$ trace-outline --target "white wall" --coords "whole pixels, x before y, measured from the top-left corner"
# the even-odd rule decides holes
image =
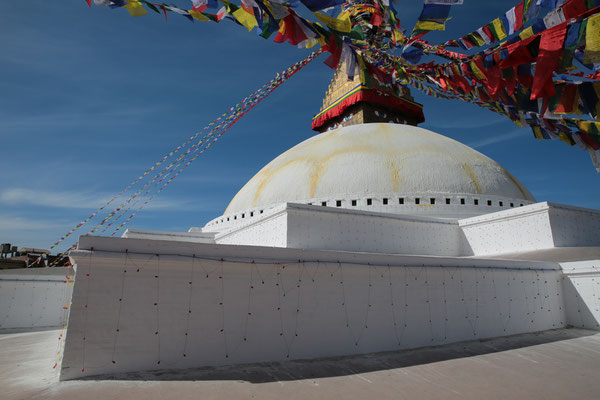
[[[127,239],[82,237],[79,250],[71,254],[78,267],[61,374],[61,380],[83,376],[158,369],[172,369],[254,362],[312,358],[410,348],[564,327],[560,274],[556,264],[492,260],[408,256],[269,248],[254,246],[230,246]]]
[[[466,250],[466,255],[482,256],[531,251],[555,247],[548,213],[548,207],[546,203],[537,203],[516,209],[460,220],[459,223],[467,243]]]
[[[228,231],[216,235],[215,242],[225,244],[237,244],[276,247],[286,247],[287,241],[287,218],[285,208],[281,206],[281,209],[272,214],[248,223],[232,231]]]
[[[555,247],[562,247],[575,246],[579,247],[588,246],[600,246],[600,210],[594,210],[552,203],[548,203],[550,207],[549,214]]]
[[[216,242],[223,244],[254,245],[303,249],[354,251],[382,253],[457,256],[462,253],[462,244],[458,225],[455,221],[413,216],[388,214],[366,211],[288,203],[280,206],[271,214],[217,235]]]
[[[67,275],[72,275],[72,268],[31,268],[29,269],[20,269],[0,270],[0,331],[23,331],[42,328],[61,327],[65,325],[68,312],[65,308],[69,302],[73,287],[66,283]]]
[[[461,246],[458,223],[451,221],[437,220],[424,217],[394,215],[364,211],[342,210],[335,208],[288,204],[288,235],[287,246],[292,248],[351,251],[398,254],[406,254],[456,256],[461,254]]]
[[[479,256],[524,252],[546,249],[556,247],[569,247],[600,246],[600,211],[546,202],[542,202],[514,209],[466,219],[458,221],[462,230],[471,253]]]
[[[313,249],[374,252],[380,253],[452,256],[486,256],[535,251],[557,247],[572,246],[600,246],[600,211],[544,202],[459,220],[436,218],[412,215],[401,215],[339,207],[285,203],[265,211],[264,214],[247,218],[226,230],[216,234],[216,243]],[[373,205],[374,210],[384,207]]]
[[[563,287],[567,320],[567,324],[582,328],[600,330],[600,260],[590,260],[584,261],[560,263],[564,273],[563,282]]]

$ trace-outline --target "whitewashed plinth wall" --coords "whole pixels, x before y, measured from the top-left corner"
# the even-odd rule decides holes
[[[600,246],[600,211],[547,202],[542,202],[531,205],[505,211],[459,220],[458,223],[466,240],[467,255],[484,256],[533,251],[559,247],[575,247]]]
[[[61,374],[63,380],[92,375],[159,369],[173,369],[266,361],[313,358],[411,348],[559,328],[566,325],[560,269],[556,263],[392,255],[201,244],[165,241],[82,237],[79,250],[70,255],[78,266]]]
[[[72,275],[73,271],[71,268],[31,268],[29,269],[16,269],[0,270],[0,332],[23,331],[37,329],[62,327],[66,324],[68,309],[72,288],[67,282],[67,276]]]
[[[600,329],[600,260],[590,260],[585,261],[561,263],[563,274],[563,288],[565,295],[565,306],[567,313],[567,322],[569,325],[596,330]]]
[[[600,246],[600,211],[546,202],[542,202],[464,219],[445,219],[413,215],[388,214],[377,211],[359,210],[291,203],[284,203],[250,218],[238,219],[235,225],[214,234],[215,242],[221,244],[255,245],[323,250],[360,251],[364,252],[445,256],[485,256],[532,251],[557,247],[578,246]],[[192,233],[203,232],[205,228],[191,228]],[[211,226],[205,229],[212,230],[216,226]]]

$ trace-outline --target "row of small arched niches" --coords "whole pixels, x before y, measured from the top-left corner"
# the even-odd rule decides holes
[[[257,214],[263,214],[265,210],[260,210],[258,211],[251,211],[247,213],[242,213],[240,214],[240,218],[245,218],[248,213],[249,217],[253,217]],[[217,224],[227,222],[229,222],[231,219],[236,220],[238,219],[238,215],[234,215],[233,217],[225,217],[220,219],[220,221],[218,220],[213,223]]]
[[[438,205],[436,197],[426,198],[415,197],[412,202],[416,205]],[[516,207],[516,203],[512,202],[506,202],[499,200],[495,206],[501,207],[509,207],[513,208]],[[487,203],[480,203],[480,199],[472,199],[473,201],[472,205],[482,205],[487,204],[487,206],[494,206],[494,200],[487,200]],[[405,205],[411,204],[409,200],[401,197],[396,200],[398,205]],[[383,205],[391,205],[390,198],[382,198],[381,203]],[[321,201],[320,206],[333,206],[333,201],[330,202],[326,201]],[[467,205],[467,199],[463,198],[460,198],[458,203],[453,204]],[[369,206],[373,205],[373,198],[366,198],[366,205]],[[342,207],[343,200],[335,200],[335,207]],[[350,200],[350,206],[358,206],[359,200]],[[445,205],[452,205],[453,203],[451,198],[445,198]],[[517,204],[521,207],[525,205],[522,202]],[[311,203],[308,205],[317,205],[320,203]]]
[[[433,197],[429,198],[414,197],[413,201],[415,205],[437,205],[437,199]],[[314,205],[342,207],[344,200],[337,200],[333,201],[322,201],[317,203],[309,202],[308,205]],[[496,205],[499,207],[508,207],[513,208],[517,206],[517,203],[511,202],[505,202],[502,200],[498,200]],[[255,216],[255,214],[263,214],[264,210],[260,210],[239,214],[240,218],[243,219],[248,215],[250,218]],[[216,224],[228,222],[238,219],[238,214],[231,217],[221,218],[213,223]],[[480,199],[472,199],[475,206],[487,204],[487,206],[494,206],[494,200],[489,200],[485,203],[480,203]],[[411,203],[406,198],[399,197],[397,204],[400,205],[407,205]],[[381,205],[391,205],[390,198],[381,198]],[[467,204],[467,199],[461,197],[456,204],[465,205]],[[366,206],[372,206],[374,198],[366,198]],[[350,200],[350,205],[353,207],[358,206],[359,200]],[[451,198],[445,198],[445,205],[453,205]],[[522,203],[518,203],[519,208],[525,205]]]

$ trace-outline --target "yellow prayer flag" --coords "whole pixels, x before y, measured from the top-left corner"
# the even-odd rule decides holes
[[[577,124],[580,130],[588,134],[598,135],[598,132],[600,132],[600,122],[584,120],[579,120]]]
[[[304,48],[306,48],[308,49],[313,47],[320,43],[318,39],[313,39],[309,38],[302,43]]]
[[[204,22],[209,21],[211,20],[207,17],[201,12],[196,11],[192,10],[188,10],[189,14],[195,19]]]
[[[422,21],[418,21],[415,26],[413,30],[414,31],[432,31],[437,30],[441,31],[445,30],[445,25],[446,24],[433,21],[429,21],[426,20]]]
[[[485,42],[482,37],[478,34],[473,34],[468,37],[471,38],[476,41],[477,46],[482,46],[486,43]]]
[[[250,31],[255,27],[258,26],[255,16],[249,13],[245,10],[242,8],[240,8],[235,11],[232,14],[236,19],[239,22]]]
[[[279,21],[279,28],[278,33],[283,34],[281,35],[285,34],[286,28],[286,26],[285,19],[283,19]]]
[[[600,14],[596,14],[588,19],[586,30],[586,47],[584,53],[584,64],[600,63]]]
[[[405,36],[399,30],[395,28],[393,28],[392,31],[392,40],[399,45],[403,45],[406,41],[407,40]]]
[[[583,120],[579,120],[577,123],[578,126],[580,130],[586,133],[587,133],[591,130],[590,121]]]
[[[123,7],[128,9],[129,12],[132,17],[147,15],[147,12],[142,5],[140,1],[134,0],[127,0],[128,4],[124,5]]]
[[[317,32],[319,35],[318,39],[317,37],[316,39],[318,43],[321,47],[327,45],[327,42],[325,37],[318,31]],[[322,27],[322,25],[317,22],[315,22],[315,25],[317,25],[320,27]]]
[[[498,40],[503,40],[507,36],[503,25],[500,19],[501,18],[496,18],[496,19],[492,21],[493,26],[496,33],[498,37]]]
[[[351,31],[351,26],[350,15],[347,11],[342,11],[337,18],[331,17],[324,14],[318,12],[314,12],[315,16],[321,21],[328,27],[339,32],[343,32],[348,33]]]
[[[526,126],[521,120],[517,119],[516,120],[512,120],[514,124],[520,127],[524,127]]]
[[[361,83],[361,84],[365,85],[367,82],[367,68],[363,58],[361,54],[359,53],[358,52],[357,63],[358,61],[359,73],[359,79]]]
[[[519,37],[523,40],[533,36],[534,33],[532,28],[531,26],[521,31],[523,32],[519,33]]]
[[[477,78],[484,80],[486,79],[486,77],[483,73],[477,66],[474,61],[471,61],[470,63],[471,69],[472,67],[473,72]]]
[[[542,135],[541,128],[538,126],[532,126],[532,130],[534,134],[534,137],[539,140],[543,140],[544,138],[543,133]]]
[[[567,134],[563,132],[559,132],[558,136],[559,136],[560,141],[562,141],[569,144],[571,146],[573,146],[575,143]]]

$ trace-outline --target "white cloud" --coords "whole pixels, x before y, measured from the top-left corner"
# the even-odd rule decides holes
[[[55,241],[59,236],[73,227],[73,223],[62,219],[52,219],[34,218],[6,215],[0,214],[0,242],[5,243],[11,243],[19,247],[48,248],[51,244],[49,240]]]
[[[515,139],[519,137],[523,137],[527,130],[521,129],[516,130],[512,131],[502,135],[496,135],[484,138],[478,141],[469,143],[468,142],[468,146],[475,148],[479,148]]]
[[[29,205],[54,208],[87,209],[91,211],[99,208],[105,204],[114,197],[114,194],[103,193],[90,191],[81,191],[67,190],[61,191],[41,190],[37,190],[26,188],[10,188],[0,192],[0,203],[11,205]],[[158,196],[144,206],[144,210],[163,210],[190,211],[213,210],[214,204],[207,202],[186,199],[168,198]],[[119,197],[111,203],[109,207],[111,210],[121,206],[130,207],[132,212],[140,208],[152,193],[145,197],[140,196],[126,204],[133,192],[128,192],[123,196]]]
[[[104,204],[109,200],[108,196],[90,192],[60,191],[34,190],[27,188],[9,188],[0,193],[0,202],[11,204],[27,204],[47,207],[64,208],[97,208]]]
[[[0,229],[0,232],[4,233],[19,230],[31,231],[57,229],[62,227],[65,228],[69,227],[69,222],[62,220],[35,219],[5,215],[0,215],[2,222]]]

